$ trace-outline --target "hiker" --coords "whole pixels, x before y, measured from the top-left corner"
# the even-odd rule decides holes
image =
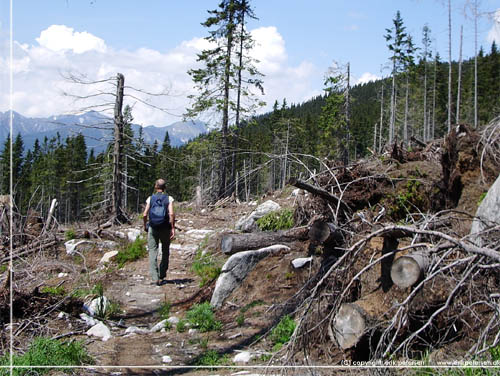
[[[152,284],[159,286],[163,284],[166,277],[169,261],[169,253],[170,241],[175,237],[175,217],[173,205],[174,199],[165,192],[166,184],[164,179],[159,179],[155,182],[154,193],[146,201],[146,206],[143,215],[144,230],[148,233],[149,266],[152,280]],[[162,254],[159,269],[157,259],[159,242],[162,242]]]

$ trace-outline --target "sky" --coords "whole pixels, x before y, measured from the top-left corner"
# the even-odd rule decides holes
[[[188,70],[200,66],[196,57],[207,45],[208,29],[200,25],[208,16],[207,11],[217,7],[219,0],[190,0],[184,1],[162,0],[12,0],[12,72],[10,68],[11,10],[10,0],[0,0],[0,111],[8,111],[12,100],[14,110],[28,117],[43,117],[81,111],[95,104],[109,104],[113,97],[106,95],[76,100],[75,96],[86,97],[97,92],[106,93],[114,91],[109,82],[97,86],[76,84],[69,81],[67,76],[76,76],[86,81],[99,81],[115,77],[118,72],[124,74],[127,95],[125,102],[133,107],[134,122],[143,125],[165,126],[180,120],[189,102],[188,95],[196,93]],[[353,85],[389,75],[389,53],[384,36],[398,9],[417,46],[421,45],[423,26],[427,24],[431,30],[433,50],[440,53],[442,60],[448,60],[448,2],[444,0],[286,0],[251,0],[252,5],[259,20],[251,20],[247,26],[256,43],[251,55],[258,60],[257,67],[263,75],[265,95],[258,97],[267,103],[259,112],[270,110],[274,102],[300,103],[322,93],[325,73],[334,62],[350,63]],[[465,12],[465,0],[452,0],[452,58],[458,61],[461,24],[464,28],[463,58],[474,57],[474,24],[471,12]],[[488,53],[493,40],[500,44],[500,0],[478,0],[480,13],[478,28],[478,44]],[[162,96],[148,96],[134,89],[155,93],[167,93]],[[10,73],[14,79],[10,90]]]

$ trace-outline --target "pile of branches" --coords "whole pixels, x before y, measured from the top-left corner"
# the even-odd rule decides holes
[[[488,350],[500,344],[500,241],[500,224],[485,224],[481,233],[466,236],[455,230],[463,220],[473,221],[473,214],[447,209],[433,213],[421,211],[412,216],[409,226],[388,222],[387,209],[380,200],[383,189],[391,181],[383,175],[371,174],[359,166],[349,169],[329,169],[324,176],[315,178],[313,183],[293,180],[293,185],[311,192],[315,198],[310,206],[316,212],[309,217],[319,216],[333,223],[343,231],[344,245],[334,245],[335,252],[326,252],[330,257],[323,259],[319,271],[288,303],[298,318],[298,324],[291,341],[283,350],[288,366],[297,363],[297,353],[306,354],[306,360],[321,343],[320,353],[327,363],[334,364],[345,358],[363,360],[409,358],[421,358],[425,352],[459,343],[462,357],[485,357]],[[444,143],[441,162],[446,159],[446,141],[457,143],[477,140],[477,155],[483,169],[488,171],[489,181],[499,171],[500,123],[497,119],[477,137],[461,138],[464,130],[458,127]],[[462,166],[450,166],[448,179]],[[366,185],[365,195],[359,196],[359,185]],[[475,242],[477,234],[482,239],[481,243]]]

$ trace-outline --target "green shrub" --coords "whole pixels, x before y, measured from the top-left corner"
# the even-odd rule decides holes
[[[271,212],[260,218],[255,222],[261,231],[273,231],[284,230],[292,228],[294,224],[293,219],[293,211],[290,209],[282,209],[282,210]]]
[[[22,355],[13,354],[13,366],[76,366],[93,364],[93,360],[88,354],[82,342],[78,341],[66,343],[61,341],[40,337],[32,342],[27,351]],[[14,368],[13,375],[17,376],[39,374],[39,375],[49,373],[52,368],[33,368]],[[10,365],[10,353],[0,357],[0,366],[5,366]],[[9,369],[0,369],[0,376],[9,375]]]
[[[146,240],[142,237],[137,237],[134,242],[128,244],[123,248],[119,252],[116,257],[116,261],[118,262],[118,267],[121,268],[128,262],[134,261],[144,257],[147,255],[146,244]]]
[[[167,319],[170,317],[171,303],[166,301],[166,302],[163,303],[159,309],[159,313],[161,320]]]
[[[244,323],[245,317],[243,312],[240,312],[240,313],[236,319],[236,321],[237,325],[241,327]]]
[[[287,315],[282,317],[282,318],[275,328],[272,330],[270,338],[274,345],[273,349],[276,351],[280,349],[283,345],[289,341],[295,329],[296,325],[295,321]]]
[[[478,200],[478,206],[480,205],[486,196],[487,194],[487,192],[483,192],[480,196]]]
[[[201,287],[214,280],[220,275],[222,269],[223,261],[208,252],[203,252],[203,247],[200,245],[196,252],[191,268],[192,271],[201,278],[199,285]]]
[[[214,366],[225,365],[229,363],[230,362],[229,358],[227,354],[222,355],[220,354],[215,350],[207,350],[201,354],[197,359],[195,362],[196,365],[201,366]]]
[[[177,332],[182,333],[186,331],[187,329],[187,321],[185,320],[181,320],[176,324],[176,328]]]
[[[43,294],[44,293],[57,296],[62,296],[66,294],[66,292],[63,286],[54,286],[56,287],[49,286],[45,286],[40,289],[40,290]]]
[[[76,238],[76,234],[74,230],[75,229],[68,229],[65,233],[65,240],[68,241]]]
[[[197,328],[202,332],[206,332],[216,330],[220,330],[222,327],[222,323],[216,320],[213,312],[212,308],[208,302],[203,303],[194,305],[187,313],[186,317],[189,322],[193,328]]]

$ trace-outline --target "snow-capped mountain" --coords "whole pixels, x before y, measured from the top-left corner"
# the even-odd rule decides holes
[[[41,143],[45,137],[49,139],[59,134],[63,142],[65,138],[81,133],[85,136],[88,149],[92,149],[96,152],[103,151],[112,138],[113,119],[94,111],[78,115],[66,115],[52,116],[45,118],[29,118],[13,111],[13,135],[21,134],[26,150],[32,147],[37,138]],[[161,145],[168,130],[171,146],[180,146],[199,135],[207,132],[207,128],[204,123],[197,121],[175,122],[168,126],[160,127],[152,125],[142,127],[144,141],[151,144],[156,141]],[[9,133],[9,126],[10,112],[0,112],[0,141],[3,145]],[[133,124],[132,129],[137,137],[141,125]]]

